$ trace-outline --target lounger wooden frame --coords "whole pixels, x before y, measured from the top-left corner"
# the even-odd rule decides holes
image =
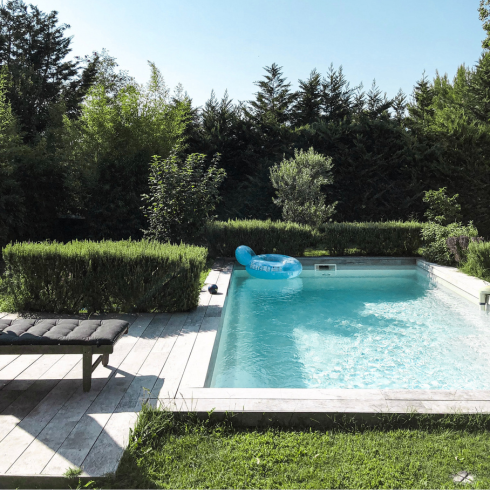
[[[100,345],[100,346],[88,344],[68,345],[44,345],[40,344],[36,345],[10,345],[0,344],[0,354],[15,354],[19,355],[26,354],[40,354],[44,355],[55,354],[83,354],[83,391],[90,391],[91,387],[91,374],[102,361],[103,366],[107,366],[109,361],[109,356],[114,350],[115,343],[108,345]],[[92,362],[92,355],[100,355],[93,364]],[[127,327],[123,333],[124,335],[129,331]]]

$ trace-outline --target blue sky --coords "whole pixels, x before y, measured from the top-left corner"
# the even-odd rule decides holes
[[[249,100],[257,89],[252,83],[263,76],[263,67],[274,62],[283,67],[284,74],[296,89],[298,79],[305,79],[313,68],[324,74],[332,62],[336,68],[343,64],[344,72],[352,86],[362,82],[367,89],[375,78],[380,88],[393,97],[400,87],[408,95],[424,70],[431,79],[437,70],[453,77],[459,64],[473,66],[479,58],[484,34],[477,15],[479,0],[181,0],[32,0],[42,11],[58,10],[60,21],[71,25],[69,32],[73,37],[73,54],[82,55],[105,48],[117,59],[121,69],[127,70],[140,82],[146,81],[149,75],[147,60],[155,61],[170,88],[181,83],[197,105],[204,104],[213,88],[220,98],[226,88],[234,100]]]

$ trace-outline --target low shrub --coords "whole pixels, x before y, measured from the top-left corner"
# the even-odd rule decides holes
[[[357,253],[382,256],[410,256],[417,255],[422,244],[421,237],[422,224],[418,222],[394,222],[337,223],[327,223],[319,227],[319,246],[329,251],[331,255],[345,255],[348,249],[357,249]]]
[[[256,254],[275,253],[296,256],[302,256],[305,250],[315,244],[315,230],[308,225],[300,225],[295,223],[254,220],[230,220],[226,222],[213,221],[207,223],[205,231],[206,238],[210,249],[210,253],[218,256],[229,257],[234,256],[235,250],[239,245],[246,245],[252,248]]]
[[[478,236],[478,230],[473,226],[471,222],[466,226],[461,223],[451,223],[445,226],[437,223],[430,222],[425,224],[422,231],[422,238],[424,243],[423,254],[424,258],[429,261],[444,265],[453,265],[455,262],[455,256],[448,246],[447,239],[451,237],[456,237],[465,236],[470,238]],[[460,259],[465,260],[464,253]]]
[[[3,286],[16,311],[42,311],[76,313],[85,307],[89,312],[132,311],[185,311],[197,306],[200,288],[200,273],[205,267],[207,252],[205,248],[186,245],[173,245],[150,241],[129,241],[74,241],[66,244],[45,242],[41,243],[24,243],[10,244],[2,250],[5,267]]]
[[[485,280],[490,281],[490,242],[477,242],[470,242],[468,246],[466,257],[466,261],[461,269],[466,273],[478,277]]]

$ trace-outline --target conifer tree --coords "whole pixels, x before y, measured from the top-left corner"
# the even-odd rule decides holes
[[[333,64],[331,64],[326,76],[322,82],[322,108],[324,116],[329,120],[334,121],[338,121],[351,114],[352,110],[352,101],[355,89],[351,88],[344,75],[341,65],[338,70],[334,69]]]
[[[265,80],[256,81],[255,84],[259,89],[254,100],[249,101],[249,107],[245,107],[245,113],[252,119],[260,123],[273,124],[277,124],[281,125],[289,122],[290,118],[291,107],[295,98],[295,94],[291,92],[291,84],[286,82],[286,78],[283,77],[282,69],[275,62],[269,67],[265,67],[266,75],[264,76]]]
[[[46,130],[50,122],[50,112],[53,104],[64,102],[68,114],[77,113],[78,106],[92,83],[96,73],[95,64],[89,62],[84,73],[80,74],[80,60],[70,61],[66,59],[71,51],[71,38],[66,36],[67,25],[58,23],[57,12],[45,13],[32,5],[28,6],[21,0],[11,0],[0,8],[0,64],[7,67],[11,78],[8,96],[13,111],[19,121],[21,129],[26,135],[26,141],[32,141]]]
[[[428,127],[430,119],[434,113],[432,106],[434,95],[433,87],[427,78],[424,71],[422,78],[416,82],[412,96],[412,102],[407,106],[412,125],[414,124],[423,127]]]
[[[313,123],[320,118],[321,112],[321,99],[322,95],[321,86],[321,76],[314,68],[306,80],[299,80],[299,89],[296,95],[296,102],[293,111],[295,124],[299,126]]]

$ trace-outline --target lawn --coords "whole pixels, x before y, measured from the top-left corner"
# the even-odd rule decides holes
[[[377,425],[371,428],[343,419],[327,430],[280,428],[247,429],[234,426],[232,416],[225,422],[200,421],[191,417],[179,421],[169,413],[145,407],[117,472],[109,481],[95,483],[114,488],[460,488],[464,485],[452,482],[452,475],[465,469],[475,476],[475,481],[463,488],[490,488],[490,415],[449,415],[438,420],[431,416],[412,414],[405,420],[396,415],[379,415]]]

